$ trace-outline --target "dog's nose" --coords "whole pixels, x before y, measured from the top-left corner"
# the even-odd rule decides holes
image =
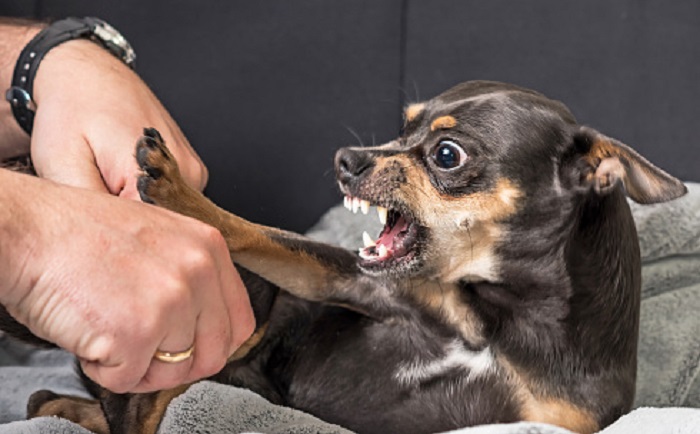
[[[367,151],[350,148],[342,148],[336,152],[335,164],[337,179],[345,184],[359,177],[374,165],[374,160],[371,155]]]

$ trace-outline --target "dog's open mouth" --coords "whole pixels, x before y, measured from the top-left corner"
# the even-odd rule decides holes
[[[363,232],[363,239],[364,247],[359,249],[359,255],[363,261],[361,265],[365,268],[384,268],[408,261],[415,257],[417,252],[419,230],[420,226],[406,212],[402,212],[395,208],[388,208],[377,205],[377,211],[380,221],[384,226],[377,238],[373,239],[367,232]],[[345,207],[354,212],[360,210],[366,215],[371,205],[367,200],[346,196],[344,201]]]

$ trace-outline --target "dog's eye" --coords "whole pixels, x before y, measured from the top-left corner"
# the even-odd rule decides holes
[[[444,169],[454,169],[464,164],[467,159],[467,154],[457,143],[451,140],[444,139],[440,141],[434,151],[433,158],[437,166]]]

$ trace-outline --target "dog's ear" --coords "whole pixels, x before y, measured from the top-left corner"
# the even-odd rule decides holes
[[[597,131],[587,127],[576,127],[573,137],[577,171],[576,175],[579,186],[587,190],[591,190],[600,195],[608,194],[621,182],[629,197],[637,203],[648,204],[663,202],[677,198],[687,193],[687,188],[682,182],[655,166],[628,146]]]

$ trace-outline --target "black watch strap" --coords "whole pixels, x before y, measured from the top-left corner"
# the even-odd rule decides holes
[[[11,87],[7,90],[6,97],[12,108],[12,112],[20,126],[31,136],[36,108],[32,97],[34,79],[41,61],[48,51],[54,47],[64,42],[75,39],[90,39],[101,45],[133,69],[135,58],[134,51],[126,40],[113,28],[103,21],[93,17],[79,18],[71,17],[54,22],[36,35],[22,50],[15,67]]]

